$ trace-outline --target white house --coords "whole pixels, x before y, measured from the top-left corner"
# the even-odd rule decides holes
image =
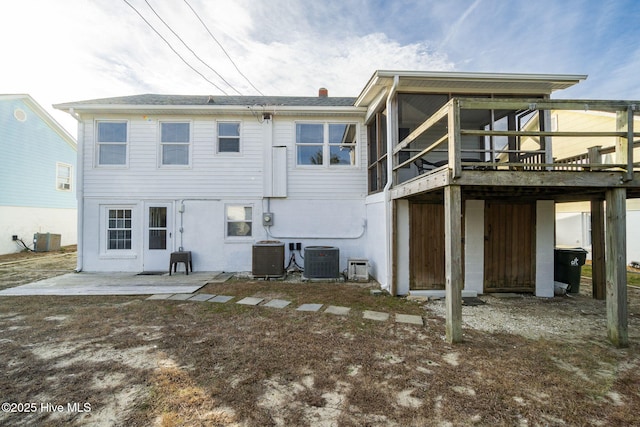
[[[470,292],[530,292],[543,297],[553,297],[554,205],[559,202],[586,201],[601,207],[607,199],[606,231],[603,214],[595,223],[591,234],[609,242],[607,255],[594,264],[594,271],[607,271],[614,286],[611,299],[610,339],[623,346],[627,339],[622,302],[626,297],[625,255],[625,200],[640,197],[640,180],[633,160],[634,118],[637,102],[609,101],[551,100],[552,93],[580,82],[587,76],[561,75],[376,71],[357,98],[331,98],[323,88],[316,97],[262,97],[143,95],[73,102],[55,106],[78,118],[79,271],[166,271],[171,251],[192,251],[195,270],[249,271],[252,266],[252,247],[258,241],[273,240],[310,246],[339,247],[341,271],[346,268],[347,258],[369,259],[370,274],[392,294],[447,292],[447,337],[451,342],[460,341],[460,301],[462,288]],[[554,131],[550,111],[586,109],[615,113],[618,118],[615,131],[597,133],[585,126],[568,132]],[[612,165],[583,158],[556,160],[566,138],[611,137],[617,138]]]
[[[82,184],[79,209],[80,233],[78,268],[87,271],[155,271],[168,269],[169,252],[185,249],[192,252],[194,269],[202,271],[251,271],[251,246],[256,242],[266,240],[339,247],[342,269],[348,257],[366,258],[368,249],[365,199],[367,194],[366,129],[363,122],[365,109],[353,106],[355,98],[332,98],[321,94],[317,97],[242,97],[145,95],[77,102],[56,106],[73,114],[79,121],[79,150],[81,154],[78,179]],[[271,221],[263,226],[264,213],[270,213]]]

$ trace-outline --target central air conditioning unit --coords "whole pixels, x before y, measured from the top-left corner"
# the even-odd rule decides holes
[[[339,248],[326,246],[307,246],[304,251],[304,277],[310,279],[335,279],[340,277],[339,266]]]
[[[280,277],[285,275],[284,258],[284,243],[277,241],[260,241],[253,245],[252,260],[252,275],[255,277]]]
[[[61,249],[61,234],[41,233],[35,233],[33,238],[34,248],[34,252],[41,252],[56,251]]]

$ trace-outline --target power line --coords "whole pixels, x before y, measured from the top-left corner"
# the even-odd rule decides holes
[[[141,18],[169,47],[186,65],[198,74],[204,79],[220,91],[225,95],[229,94],[221,88],[199,71],[186,61],[173,47],[153,26],[129,1],[123,0],[126,4],[136,12]]]
[[[220,74],[216,70],[210,66],[193,51],[187,44],[156,11],[151,5],[148,0],[145,0],[145,2],[151,10],[157,17],[182,43],[200,62],[212,71],[223,81],[232,89],[237,93],[242,96],[243,94],[232,85]]]
[[[189,3],[187,0],[184,1],[205,28],[209,34],[222,50],[230,61],[234,66],[237,71],[260,95],[264,96],[264,94],[244,75],[233,60],[226,50],[209,29],[205,22],[201,18],[199,15]]]

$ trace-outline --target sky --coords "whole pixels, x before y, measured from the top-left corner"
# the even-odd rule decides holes
[[[401,70],[561,74],[587,74],[588,80],[553,96],[559,98],[618,99],[640,100],[640,0],[629,0],[298,0],[0,0],[0,34],[2,58],[0,69],[0,94],[28,93],[75,137],[78,123],[67,114],[51,108],[52,104],[74,101],[148,93],[169,94],[316,96],[320,87],[327,87],[331,96],[357,96],[376,69]]]

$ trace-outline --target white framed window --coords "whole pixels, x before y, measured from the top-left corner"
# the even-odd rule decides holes
[[[67,191],[67,192],[72,190],[72,166],[68,164],[62,163],[56,163],[56,189],[60,191]]]
[[[160,122],[160,143],[161,165],[165,166],[180,165],[190,165],[190,122]]]
[[[106,229],[106,251],[123,250],[132,250],[132,209],[128,208],[107,208]]]
[[[357,154],[357,125],[354,123],[296,123],[296,153],[297,165],[322,166],[356,166]]]
[[[217,153],[240,153],[240,122],[218,122],[217,127]]]
[[[236,238],[237,237],[252,237],[253,214],[253,210],[252,206],[246,205],[225,205],[225,233],[226,237]]]
[[[97,157],[97,165],[104,166],[113,165],[118,166],[127,164],[127,145],[128,123],[125,121],[98,121],[96,125]]]
[[[357,125],[352,123],[350,124],[330,124],[328,126],[329,161],[330,165],[341,165],[356,166],[356,147],[357,141],[356,137],[357,131]]]

